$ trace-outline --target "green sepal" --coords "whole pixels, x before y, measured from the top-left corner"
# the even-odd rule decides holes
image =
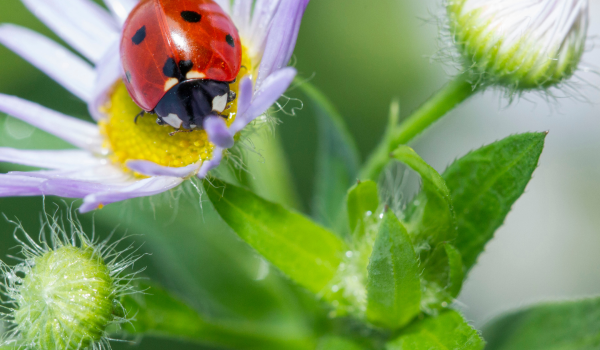
[[[407,146],[399,146],[392,154],[393,158],[402,162],[418,173],[422,180],[422,191],[415,197],[406,210],[405,217],[407,228],[413,239],[422,261],[426,260],[428,255],[434,250],[439,243],[451,241],[456,238],[456,220],[449,189],[441,175],[429,165],[411,148]]]
[[[318,144],[316,168],[315,188],[313,202],[313,215],[319,223],[331,228],[337,228],[341,223],[343,217],[344,201],[348,188],[356,181],[360,163],[359,154],[355,143],[342,117],[325,95],[309,82],[302,82],[298,87],[308,99],[309,105],[314,113],[318,130]]]
[[[241,238],[275,266],[296,282],[314,293],[320,293],[332,279],[337,271],[342,256],[347,249],[345,243],[333,233],[322,227],[300,214],[286,209],[281,205],[267,201],[248,190],[213,178],[210,182],[205,181],[204,186],[209,199],[221,217],[229,226]]]
[[[488,343],[487,350],[508,350],[516,349],[539,350],[587,350],[600,349],[600,298],[595,298],[557,303],[549,303],[535,306],[510,314],[499,317],[484,328],[483,334]]]
[[[348,192],[347,201],[347,206],[348,224],[355,240],[359,239],[364,235],[365,225],[365,221],[373,215],[375,215],[379,205],[379,201],[378,188],[375,182],[368,180],[369,181],[360,182],[352,187]]]
[[[449,310],[435,317],[428,317],[412,325],[403,332],[401,336],[386,345],[386,350],[483,350],[485,344],[478,332],[471,327],[457,311]]]
[[[460,252],[467,271],[471,268],[487,243],[492,237],[497,228],[501,226],[515,201],[522,195],[538,163],[539,158],[543,149],[546,133],[525,133],[508,137],[472,152],[456,161],[444,172],[443,176],[450,190],[453,203],[457,218],[458,235],[457,240],[453,243]]]
[[[419,262],[410,238],[405,228],[391,211],[387,210],[380,225],[379,231],[377,235],[368,267],[367,290],[367,318],[372,324],[391,329],[398,329],[410,322],[420,311],[421,291]]]

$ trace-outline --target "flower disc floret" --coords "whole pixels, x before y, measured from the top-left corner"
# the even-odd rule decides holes
[[[527,89],[546,88],[556,85],[574,74],[584,51],[588,24],[588,0],[449,0],[447,6],[451,33],[462,57],[464,68],[475,75],[478,82],[483,83],[501,85],[517,89]]]

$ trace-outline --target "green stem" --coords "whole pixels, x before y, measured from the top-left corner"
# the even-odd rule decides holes
[[[363,167],[360,174],[360,179],[368,179],[377,180],[381,172],[389,161],[391,152],[401,145],[406,144],[412,140],[435,122],[445,115],[456,106],[477,92],[465,77],[461,75],[452,81],[434,95],[430,99],[399,125],[389,132],[369,158]]]

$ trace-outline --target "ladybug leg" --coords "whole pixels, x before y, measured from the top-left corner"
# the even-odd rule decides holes
[[[138,114],[136,115],[134,119],[134,123],[137,124],[137,121],[139,117],[143,117],[146,113],[147,112],[143,110]]]
[[[174,131],[170,133],[169,132],[169,136],[173,136],[178,133],[188,133],[194,131],[192,130],[183,129],[179,129]]]
[[[230,90],[228,94],[228,98],[227,102],[231,102],[235,100],[237,96],[237,95],[234,91]]]

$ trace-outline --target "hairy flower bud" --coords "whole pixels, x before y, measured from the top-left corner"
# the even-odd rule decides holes
[[[588,0],[448,0],[447,9],[450,19],[450,31],[462,57],[465,69],[474,74],[480,83],[501,85],[520,90],[552,87],[571,76],[576,70],[584,50],[588,24]]]
[[[4,319],[11,324],[0,345],[13,345],[17,348],[45,350],[63,349],[69,350],[110,348],[105,331],[110,324],[121,323],[125,320],[114,315],[124,313],[118,302],[120,297],[133,291],[129,282],[134,275],[121,276],[122,272],[133,264],[137,257],[131,254],[118,262],[116,258],[124,252],[114,252],[115,244],[109,245],[105,242],[95,243],[86,237],[77,221],[72,221],[73,232],[67,234],[56,218],[50,218],[45,228],[50,230],[49,238],[36,243],[23,231],[21,225],[16,227],[25,234],[25,240],[20,240],[25,257],[21,263],[12,268],[0,262],[4,282],[0,284],[9,301]]]

